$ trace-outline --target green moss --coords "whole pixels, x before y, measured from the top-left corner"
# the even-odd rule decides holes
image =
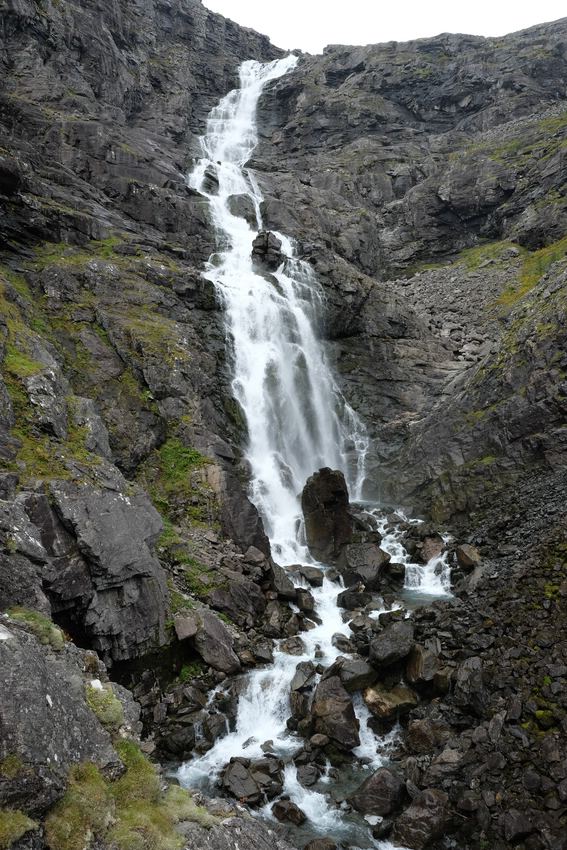
[[[123,241],[117,235],[101,240],[91,240],[82,248],[64,243],[44,243],[36,249],[33,265],[38,271],[56,264],[63,267],[80,268],[94,259],[118,259],[113,249]]]
[[[544,586],[544,593],[546,598],[551,600],[555,600],[558,596],[560,588],[560,586],[556,584],[550,583],[546,583]]]
[[[186,683],[202,675],[206,669],[203,663],[199,661],[195,661],[195,662],[183,665],[178,676],[178,681],[181,683]]]
[[[183,820],[192,820],[207,828],[219,821],[201,807],[196,806],[188,792],[178,787],[171,787],[163,794],[159,776],[155,768],[134,742],[122,740],[115,745],[125,767],[125,774],[114,782],[107,782],[94,764],[78,765],[72,768],[66,794],[50,813],[46,821],[46,839],[51,850],[83,850],[94,838],[103,844],[123,850],[178,850],[184,843],[182,836],[175,830],[175,824]]]
[[[42,364],[32,359],[22,352],[17,350],[13,343],[8,343],[6,347],[6,351],[4,359],[4,368],[12,375],[19,378],[25,378],[36,374],[44,368]]]
[[[16,809],[0,809],[0,850],[6,850],[15,842],[24,836],[27,832],[38,828],[38,824],[21,811]]]
[[[59,651],[63,649],[65,644],[65,640],[62,631],[53,622],[43,615],[38,612],[29,610],[24,608],[17,607],[9,610],[8,613],[11,619],[27,627],[39,640],[44,645],[50,645],[54,650]]]
[[[502,254],[512,248],[518,250],[519,246],[509,241],[498,241],[496,242],[485,243],[462,251],[459,255],[458,261],[464,263],[468,270],[477,270],[481,264],[489,260],[499,261],[502,257]]]
[[[10,753],[5,758],[0,761],[0,776],[9,779],[13,779],[20,775],[24,769],[24,766],[20,756],[14,753]]]
[[[122,705],[120,701],[114,694],[111,685],[105,685],[102,689],[96,688],[89,684],[86,687],[86,699],[89,706],[94,713],[105,728],[112,733],[116,733],[120,727],[124,722],[124,714]]]
[[[114,812],[113,798],[108,784],[94,764],[86,763],[71,767],[69,782],[65,795],[50,812],[45,823],[45,834],[47,845],[54,850],[84,850],[89,844],[93,836],[101,836],[105,834],[112,820]]]
[[[540,709],[535,711],[535,716],[537,724],[541,728],[546,729],[550,728],[556,724],[556,719],[553,711],[546,709]]]

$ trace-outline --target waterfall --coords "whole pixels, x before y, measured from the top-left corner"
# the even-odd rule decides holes
[[[352,497],[361,498],[364,475],[364,463],[368,442],[364,428],[339,391],[318,336],[317,322],[323,311],[323,293],[310,266],[296,257],[292,241],[280,233],[275,234],[282,243],[283,263],[270,276],[257,271],[252,259],[252,245],[263,225],[261,213],[262,194],[252,172],[245,166],[257,144],[256,107],[264,85],[292,68],[298,59],[292,55],[265,65],[247,60],[240,68],[240,88],[229,93],[211,112],[201,144],[203,155],[189,179],[190,186],[208,198],[219,249],[208,261],[205,276],[213,282],[225,308],[232,349],[232,390],[245,415],[248,431],[246,454],[251,470],[251,497],[262,516],[275,559],[284,564],[296,563],[308,557],[298,533],[301,523],[299,495],[309,475],[326,465],[344,472]],[[236,199],[249,210],[248,220],[234,212]]]
[[[240,68],[240,88],[229,93],[211,112],[201,144],[203,154],[189,178],[189,185],[208,199],[218,246],[206,265],[204,276],[213,282],[224,306],[231,348],[232,390],[244,413],[249,431],[245,449],[251,472],[251,497],[263,519],[275,560],[284,565],[311,562],[302,538],[301,490],[310,474],[324,466],[343,470],[352,498],[362,500],[368,439],[364,427],[339,390],[318,335],[318,320],[324,310],[324,294],[311,268],[297,257],[293,242],[280,232],[275,234],[281,243],[281,264],[269,275],[256,267],[252,258],[253,242],[263,228],[261,209],[263,197],[253,173],[246,165],[258,141],[255,110],[264,86],[295,66],[296,57],[289,56],[265,65],[247,60]],[[324,577],[322,587],[312,588],[318,624],[301,635],[303,655],[292,655],[277,647],[272,665],[249,672],[240,696],[234,730],[219,738],[209,751],[181,766],[177,775],[182,785],[209,787],[232,756],[263,757],[265,742],[270,741],[270,750],[286,760],[284,792],[306,811],[315,831],[331,830],[336,836],[368,846],[368,825],[348,821],[326,793],[302,787],[290,758],[301,743],[288,730],[290,684],[299,661],[316,660],[327,667],[340,655],[331,638],[338,632],[348,631],[336,602],[341,586]],[[378,740],[368,725],[369,711],[360,697],[353,703],[361,726],[361,743],[355,754],[371,767],[379,766],[392,738]],[[372,846],[391,847],[387,842],[379,844],[371,840]],[[269,805],[262,814],[272,817]]]

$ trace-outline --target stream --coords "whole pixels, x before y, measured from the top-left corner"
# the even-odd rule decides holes
[[[282,262],[270,275],[257,268],[252,258],[253,242],[263,229],[261,210],[262,194],[254,175],[246,165],[257,143],[256,108],[264,86],[293,68],[298,59],[292,55],[267,64],[247,60],[240,68],[240,87],[229,93],[210,113],[205,134],[201,139],[202,155],[189,178],[189,185],[207,198],[219,249],[210,257],[203,275],[213,282],[224,306],[233,373],[232,390],[244,413],[249,431],[245,454],[251,470],[250,496],[262,517],[274,560],[284,567],[303,564],[329,569],[311,557],[304,541],[300,495],[308,477],[323,466],[343,471],[352,501],[364,510],[382,537],[381,548],[405,568],[405,588],[398,603],[373,610],[372,617],[396,607],[411,608],[450,592],[450,568],[445,554],[425,565],[414,564],[402,544],[402,532],[374,505],[363,501],[369,440],[363,423],[343,398],[317,331],[324,308],[323,292],[311,268],[297,257],[293,241],[281,233],[274,234],[281,243]],[[310,661],[327,668],[341,653],[333,643],[333,635],[350,633],[336,600],[344,586],[325,575],[322,586],[311,588],[318,622],[310,631],[302,632],[303,654],[293,655],[276,646],[273,664],[251,671],[243,679],[234,726],[205,753],[180,766],[177,777],[183,785],[216,794],[215,782],[231,757],[262,758],[267,749],[285,761],[284,793],[308,816],[305,825],[291,828],[293,841],[300,846],[314,836],[328,835],[353,847],[393,847],[386,841],[373,840],[369,822],[340,803],[375,769],[387,761],[397,730],[380,738],[368,726],[370,713],[359,694],[354,697],[355,712],[360,723],[360,745],[354,751],[357,760],[339,772],[328,768],[310,789],[300,785],[292,758],[302,747],[303,738],[288,729],[290,685],[299,662]],[[273,820],[271,800],[258,814]],[[400,513],[400,523],[409,521]]]

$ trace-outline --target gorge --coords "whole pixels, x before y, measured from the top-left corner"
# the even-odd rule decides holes
[[[286,55],[265,38],[206,10],[198,0],[125,0],[119,4],[10,0],[2,10],[0,121],[0,361],[0,846],[34,850],[218,848],[365,847],[561,850],[567,846],[567,734],[565,382],[567,20],[496,39],[457,35],[363,47],[329,46],[321,56]]]

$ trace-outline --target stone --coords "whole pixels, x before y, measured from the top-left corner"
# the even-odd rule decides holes
[[[195,648],[203,660],[216,670],[229,674],[239,673],[241,667],[239,659],[234,650],[234,643],[231,633],[222,621],[212,612],[201,608],[197,613],[199,623],[197,631],[193,639]]]
[[[473,569],[479,565],[481,560],[480,554],[476,548],[469,544],[461,544],[456,549],[456,556],[459,566],[468,571]]]
[[[530,819],[526,814],[515,809],[511,809],[500,817],[500,822],[503,835],[507,842],[515,844],[526,838],[534,831],[534,827]]]
[[[419,794],[405,811],[395,820],[392,835],[392,842],[414,850],[423,850],[437,839],[442,837],[450,819],[450,812],[448,796],[443,791],[436,789],[426,789]]]
[[[355,809],[365,815],[375,815],[383,817],[391,814],[398,809],[402,802],[404,791],[404,783],[398,775],[386,767],[379,769],[364,781],[350,797],[349,802]]]
[[[297,665],[295,674],[290,683],[290,690],[295,691],[307,688],[314,684],[316,676],[316,670],[315,665],[310,661],[305,662],[301,662]]]
[[[351,693],[362,690],[375,682],[377,678],[376,670],[362,658],[356,656],[349,658],[339,658],[325,673],[323,678],[331,677],[338,675],[345,690]]]
[[[313,595],[308,591],[299,587],[296,592],[296,604],[303,613],[310,614],[315,610],[315,601]]]
[[[184,614],[179,614],[174,617],[174,627],[177,638],[181,641],[195,636],[196,635],[200,625],[200,620],[196,614],[186,613]]]
[[[269,573],[271,585],[281,598],[292,601],[295,601],[297,591],[291,580],[284,569],[275,563],[271,562]]]
[[[260,231],[258,235],[254,240],[252,244],[252,258],[255,265],[263,270],[272,271],[276,271],[285,258],[282,252],[282,244],[280,239],[273,233],[269,231]]]
[[[328,837],[322,837],[313,839],[304,846],[303,850],[338,850],[337,845],[333,839]]]
[[[305,787],[311,787],[318,781],[320,773],[316,765],[312,763],[298,766],[297,771],[297,777],[299,782]]]
[[[338,676],[334,676],[323,680],[318,684],[315,692],[311,711],[315,724],[315,732],[327,736],[335,743],[344,749],[349,750],[360,744],[358,720],[356,718],[351,698],[343,686]]]
[[[358,542],[346,544],[342,549],[337,565],[347,586],[361,581],[367,590],[376,591],[380,589],[384,572],[390,560],[390,556],[376,544],[372,542]]]
[[[298,571],[303,578],[311,585],[314,587],[321,587],[323,584],[324,572],[317,568],[306,565],[299,565]]]
[[[440,665],[438,654],[420,644],[414,644],[407,659],[406,666],[406,678],[410,685],[426,685],[433,682],[435,676],[439,669]]]
[[[426,718],[411,720],[408,725],[407,736],[407,745],[411,752],[419,754],[427,754],[431,753],[446,742],[451,734],[450,728],[444,723]]]
[[[417,694],[409,688],[403,685],[397,685],[390,689],[379,683],[363,691],[364,701],[373,715],[379,720],[386,723],[393,723],[401,716],[408,713],[418,702]]]
[[[337,599],[337,605],[340,607],[350,611],[362,608],[372,602],[372,594],[361,589],[361,587],[356,585],[338,594]]]
[[[307,544],[313,557],[324,562],[334,561],[344,545],[351,540],[353,525],[349,509],[349,497],[344,475],[340,471],[323,468],[309,478],[302,492],[301,501],[305,524],[305,532]]]
[[[369,661],[378,669],[388,666],[402,660],[408,656],[414,644],[414,627],[409,619],[404,620],[390,624],[371,641],[370,646]]]
[[[427,564],[432,560],[438,558],[443,553],[445,546],[443,539],[439,534],[434,536],[426,536],[422,541],[420,551],[420,557],[423,563]]]
[[[305,822],[307,819],[305,814],[296,804],[289,800],[282,799],[272,805],[272,812],[277,819],[277,820],[291,823],[298,826]]]
[[[459,667],[456,674],[454,690],[454,699],[457,704],[470,710],[475,714],[479,716],[483,716],[486,709],[487,701],[487,694],[484,686],[482,661],[479,657],[473,656],[465,660]]]

